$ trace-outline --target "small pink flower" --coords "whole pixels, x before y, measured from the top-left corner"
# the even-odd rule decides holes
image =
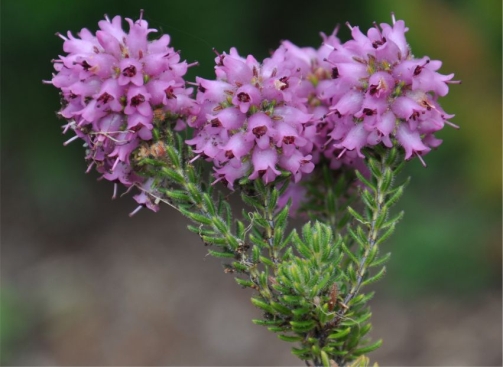
[[[261,98],[260,91],[255,87],[251,85],[247,84],[237,89],[231,102],[236,106],[238,106],[241,112],[244,113],[248,112],[250,106],[257,105],[261,102]]]
[[[395,81],[393,77],[389,73],[383,72],[377,72],[371,75],[369,79],[369,83],[368,94],[376,98],[384,97],[388,97],[394,89],[395,85]]]
[[[361,92],[354,90],[347,92],[332,108],[335,111],[341,115],[351,114],[355,114],[356,112],[360,110],[363,102],[364,96]]]
[[[230,107],[219,112],[215,115],[208,114],[207,117],[209,121],[213,121],[215,118],[221,124],[224,129],[231,130],[236,130],[242,127],[246,119],[247,115],[236,108]]]
[[[278,162],[278,156],[276,152],[272,150],[268,149],[264,150],[258,149],[254,149],[252,159],[254,169],[253,173],[248,177],[251,179],[256,179],[261,176],[265,183],[272,182],[281,172],[275,168]]]
[[[223,181],[228,188],[232,190],[234,189],[234,184],[235,180],[244,177],[249,173],[251,166],[250,161],[244,162],[237,158],[233,158],[228,163],[221,167],[214,167],[216,179],[214,183],[221,181]]]
[[[273,122],[270,117],[263,113],[257,113],[249,117],[247,131],[244,138],[248,141],[254,141],[260,149],[267,149],[270,143],[270,139],[275,135],[275,130],[273,127]]]
[[[225,157],[230,159],[236,157],[234,158],[240,159],[245,156],[249,154],[254,145],[254,141],[247,141],[243,133],[237,133],[230,138],[225,145],[221,147],[225,152]]]
[[[122,59],[119,66],[120,72],[119,71],[118,83],[123,86],[132,83],[137,86],[143,86],[143,80],[142,67],[141,63],[137,60],[128,58],[129,59]]]
[[[336,144],[333,146],[339,149],[355,150],[360,158],[365,158],[361,152],[362,148],[367,145],[367,139],[369,135],[369,132],[365,130],[364,124],[358,124],[351,129],[344,138],[341,143]]]
[[[426,153],[430,151],[430,148],[424,145],[418,132],[416,131],[411,131],[406,124],[401,124],[398,128],[396,136],[398,141],[402,145],[405,150],[405,159],[410,159],[414,153],[417,155]]]
[[[294,178],[294,182],[299,182],[303,174],[307,174],[312,172],[314,168],[314,165],[311,161],[312,156],[310,155],[304,156],[299,150],[295,150],[289,155],[282,155],[279,161],[279,166],[284,169],[291,172]]]
[[[127,97],[127,105],[124,111],[125,114],[130,115],[136,112],[148,117],[152,117],[153,111],[151,106],[149,102],[150,96],[145,87],[138,87],[132,86],[128,88]]]

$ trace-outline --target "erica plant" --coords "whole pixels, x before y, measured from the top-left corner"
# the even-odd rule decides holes
[[[107,180],[114,182],[114,198],[119,185],[136,191],[134,198],[139,205],[131,214],[144,207],[157,211],[163,202],[194,221],[187,229],[199,235],[211,255],[223,259],[224,272],[233,274],[239,286],[253,289],[252,303],[263,312],[253,322],[277,333],[280,339],[295,344],[291,351],[310,366],[368,366],[367,354],[382,344],[366,338],[371,326],[368,302],[373,295],[368,286],[383,276],[390,253],[381,251],[382,244],[392,233],[403,213],[390,213],[406,186],[396,178],[406,161],[418,159],[425,166],[424,156],[443,142],[434,135],[446,125],[455,126],[437,100],[447,94],[453,75],[438,74],[441,62],[426,57],[414,58],[405,37],[405,23],[392,17],[392,24],[376,24],[365,33],[348,24],[353,38],[343,43],[334,34],[323,35],[320,48],[301,48],[286,40],[265,60],[241,56],[236,49],[216,54],[214,79],[183,80],[188,68],[197,63],[187,64],[171,46],[168,34],[151,41],[148,36],[156,32],[143,20],[126,19],[130,29],[125,32],[120,16],[100,21],[97,33],[83,29],[76,35],[61,35],[65,55],[54,61],[55,73],[49,83],[60,89],[62,105],[59,115],[67,120],[63,131],[74,134],[67,142],[83,139],[89,171],[94,167]],[[241,215],[235,213],[225,198],[230,190],[240,196],[247,208]],[[296,215],[307,221],[300,229],[288,227],[288,217]]]

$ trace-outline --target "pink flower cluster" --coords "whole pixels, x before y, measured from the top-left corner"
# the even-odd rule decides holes
[[[341,150],[332,142],[330,134],[338,124],[337,116],[330,110],[331,101],[321,97],[326,83],[333,83],[334,78],[333,69],[330,62],[327,60],[332,51],[341,46],[340,40],[336,37],[337,27],[329,37],[322,32],[323,43],[320,48],[316,49],[312,48],[300,48],[288,41],[284,41],[282,45],[301,62],[303,63],[302,74],[303,79],[310,82],[303,89],[303,94],[306,98],[308,111],[314,116],[304,127],[304,134],[309,143],[305,146],[304,151],[312,155],[312,161],[316,166],[322,159],[327,161],[332,169],[339,169],[342,165],[361,168],[364,166],[363,161],[358,155],[356,151],[351,151],[340,157]]]
[[[383,23],[380,27],[376,24],[365,35],[356,27],[350,27],[353,39],[333,48],[327,59],[331,66],[333,79],[320,82],[317,96],[329,106],[331,118],[335,123],[334,128],[329,134],[333,147],[342,149],[341,156],[349,151],[353,151],[363,158],[362,147],[372,147],[382,142],[387,147],[393,147],[395,139],[405,150],[405,159],[410,159],[414,154],[424,163],[421,156],[441,144],[441,140],[435,138],[433,134],[443,128],[444,124],[456,126],[447,120],[455,115],[446,114],[437,102],[438,98],[448,94],[448,83],[459,83],[451,80],[454,74],[442,75],[437,72],[441,65],[441,61],[431,60],[427,57],[417,59],[413,57],[405,38],[405,33],[408,29],[402,20],[396,21],[393,15],[393,26]]]
[[[216,57],[216,80],[197,78],[198,91],[196,100],[201,105],[201,112],[191,124],[195,129],[194,138],[186,142],[194,147],[194,151],[201,157],[214,163],[217,181],[223,180],[232,190],[235,179],[246,177],[253,180],[260,178],[266,183],[274,181],[282,170],[290,172],[296,182],[301,176],[312,171],[314,167],[311,154],[312,143],[305,133],[306,124],[312,120],[313,115],[309,113],[307,105],[307,94],[312,85],[305,77],[309,64],[284,44],[275,51],[272,56],[260,63],[251,55],[245,58],[241,57],[233,47],[229,54],[224,53]]]
[[[195,100],[191,98],[192,89],[185,87],[184,76],[189,66],[169,45],[170,38],[167,34],[154,41],[148,41],[148,35],[157,30],[148,28],[147,22],[141,18],[135,22],[128,18],[129,32],[123,31],[121,17],[99,21],[99,29],[95,35],[83,28],[76,38],[69,31],[67,37],[59,35],[64,41],[63,49],[67,54],[54,61],[56,72],[50,83],[61,90],[63,106],[59,114],[69,121],[64,131],[72,130],[77,135],[66,143],[81,137],[85,142],[90,169],[94,164],[105,179],[140,188],[143,193],[134,197],[139,204],[157,210],[157,180],[140,176],[131,166],[130,157],[143,141],[151,143],[156,122],[154,111],[166,112],[177,119],[175,130],[184,129],[186,123],[195,130],[193,137],[187,141],[199,158],[213,162],[215,178],[233,189],[236,180],[244,178],[272,182],[283,173],[290,173],[295,185],[312,172],[316,164],[325,161],[335,170],[343,165],[361,168],[363,162],[362,149],[382,144],[389,148],[399,144],[405,151],[405,160],[416,156],[425,164],[421,156],[442,143],[433,135],[447,124],[458,127],[447,120],[453,118],[438,105],[438,98],[446,95],[453,76],[439,74],[440,61],[413,57],[405,38],[406,28],[404,22],[393,17],[392,25],[376,23],[365,35],[358,28],[349,26],[353,39],[341,44],[335,32],[328,36],[322,33],[323,43],[320,48],[301,48],[285,40],[271,56],[259,63],[253,56],[241,57],[234,47],[228,53],[216,54],[215,81],[196,77],[197,95]],[[295,201],[302,191],[293,186],[288,192]]]
[[[216,55],[216,80],[197,78],[198,93],[197,99],[202,111],[190,125],[195,128],[194,138],[187,141],[199,156],[214,163],[217,181],[223,181],[232,190],[235,180],[245,177],[252,179],[262,178],[266,183],[273,181],[283,170],[291,173],[296,184],[304,176],[312,171],[322,156],[329,159],[333,168],[338,168],[343,163],[352,164],[359,160],[356,154],[350,153],[340,160],[334,146],[327,146],[330,131],[334,128],[334,118],[330,116],[329,105],[318,97],[317,86],[320,80],[331,78],[331,64],[325,60],[340,42],[334,35],[323,35],[325,43],[317,50],[310,48],[300,48],[288,41],[284,41],[274,53],[260,63],[252,55],[242,58],[233,47],[229,54]]]
[[[190,96],[192,89],[186,89],[183,77],[190,65],[180,59],[179,53],[169,46],[170,38],[167,34],[152,42],[148,42],[148,35],[157,30],[148,28],[147,22],[141,18],[137,21],[126,19],[129,25],[129,33],[123,31],[121,17],[117,16],[111,20],[107,17],[99,23],[99,29],[94,36],[88,29],[82,29],[75,38],[69,31],[67,37],[59,35],[64,41],[63,48],[67,54],[54,61],[55,73],[50,83],[61,90],[63,109],[58,113],[70,122],[64,127],[64,132],[71,130],[77,134],[65,144],[82,137],[87,148],[86,158],[89,162],[89,171],[94,164],[105,179],[123,184],[128,187],[134,185],[139,187],[148,186],[144,179],[134,173],[130,164],[131,153],[139,146],[140,142],[152,139],[154,109],[160,109],[182,116],[198,112],[198,106]],[[135,197],[138,202],[156,210],[158,206],[142,194]],[[184,127],[184,123],[179,119],[177,128]]]

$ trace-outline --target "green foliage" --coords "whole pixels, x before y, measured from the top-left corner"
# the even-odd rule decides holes
[[[315,185],[308,187],[312,200],[304,209],[309,214],[323,218],[325,222],[317,221],[303,225],[300,235],[295,229],[289,234],[289,243],[283,246],[295,249],[288,257],[278,264],[275,278],[271,284],[271,299],[263,298],[260,308],[266,312],[265,317],[275,320],[275,325],[267,324],[270,331],[277,332],[280,339],[290,342],[300,342],[301,347],[291,349],[299,358],[311,361],[316,365],[330,365],[332,360],[340,365],[353,361],[358,365],[368,365],[368,360],[364,355],[378,348],[383,341],[371,342],[366,336],[371,329],[369,302],[374,293],[362,293],[361,289],[381,279],[385,273],[384,265],[390,256],[389,252],[383,255],[379,254],[379,246],[390,236],[403,213],[389,217],[390,209],[403,192],[404,185],[394,186],[395,179],[402,166],[403,154],[396,150],[368,154],[367,164],[372,177],[367,177],[359,172],[329,178],[324,170],[324,185],[333,184],[321,196]],[[353,196],[342,194],[349,191],[350,177],[357,177],[363,186],[354,189]],[[267,217],[254,218],[257,226],[263,229],[267,228]],[[341,219],[348,215],[353,218],[343,229],[340,225]],[[364,205],[360,212],[348,204]],[[326,196],[333,199],[331,203],[325,203]],[[264,209],[263,205],[255,204],[256,209]],[[361,204],[356,201],[356,197],[360,198]]]
[[[191,164],[193,153],[183,143],[183,139],[169,131],[153,134],[165,145],[166,157],[144,157],[136,161],[136,165],[155,177],[164,196],[160,199],[174,207],[193,222],[188,228],[200,237],[211,255],[224,260],[224,272],[240,274],[235,281],[242,287],[256,290],[250,301],[262,312],[263,318],[254,320],[256,324],[265,326],[282,340],[300,345],[291,349],[293,354],[318,366],[343,365],[353,361],[356,365],[369,365],[364,355],[381,346],[381,341],[371,342],[366,336],[371,329],[369,302],[374,293],[365,293],[361,290],[382,278],[385,273],[385,264],[391,254],[380,255],[379,247],[393,232],[403,213],[389,216],[390,209],[403,193],[404,185],[393,186],[403,161],[403,154],[395,149],[367,152],[367,164],[370,175],[345,169],[335,172],[325,166],[313,174],[313,180],[306,185],[308,202],[302,209],[313,220],[305,224],[300,231],[288,229],[289,204],[277,211],[279,197],[286,189],[291,178],[284,172],[275,183],[266,184],[261,180],[240,180],[241,198],[246,205],[241,219],[234,218],[230,205],[219,192],[214,192],[211,181],[203,179],[203,172],[197,161]]]

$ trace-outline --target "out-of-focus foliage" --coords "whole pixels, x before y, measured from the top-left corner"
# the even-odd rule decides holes
[[[0,334],[1,350],[0,363],[7,362],[14,352],[10,347],[20,340],[29,328],[30,323],[29,314],[26,308],[22,303],[18,296],[13,292],[4,288],[4,289],[0,291],[0,317],[1,323]]]

